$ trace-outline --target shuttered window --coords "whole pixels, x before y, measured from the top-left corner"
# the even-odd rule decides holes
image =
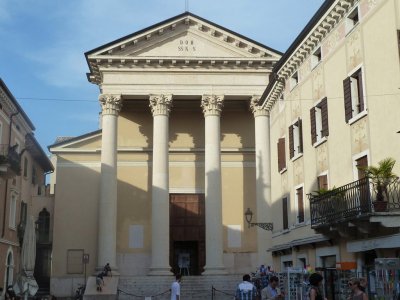
[[[286,229],[288,229],[288,198],[286,197],[282,199],[282,208],[283,216],[282,214],[283,227],[284,231]]]
[[[325,97],[321,102],[310,110],[311,130],[311,140],[313,145],[322,140],[323,137],[327,137],[329,134],[328,113],[328,109],[327,98]]]
[[[290,158],[292,158],[302,153],[303,153],[303,146],[302,125],[302,119],[297,119],[299,120],[289,127],[289,146]]]
[[[327,175],[320,175],[322,176],[318,176],[318,190],[328,190],[328,180]]]
[[[350,119],[356,116],[365,110],[365,101],[363,93],[363,85],[362,70],[360,69],[353,74],[347,78],[343,82],[344,97],[345,117],[345,121],[348,123]]]
[[[285,169],[286,169],[286,162],[285,143],[285,138],[280,138],[278,141],[277,145],[278,151],[278,170],[279,172]]]
[[[296,189],[297,210],[297,215],[298,223],[303,223],[304,221],[304,209],[303,192],[303,188],[300,188]]]

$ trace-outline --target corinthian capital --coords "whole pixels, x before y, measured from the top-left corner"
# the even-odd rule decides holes
[[[269,116],[269,112],[264,108],[262,106],[260,102],[260,96],[252,96],[251,100],[250,101],[250,109],[255,117],[260,116]]]
[[[103,94],[102,93],[99,97],[99,101],[102,109],[102,115],[107,115],[109,114],[114,115],[118,115],[122,107],[122,102],[121,95]]]
[[[171,108],[172,106],[172,95],[170,94],[168,95],[150,95],[149,101],[151,101],[149,105],[151,109],[153,116],[160,115],[164,115],[168,116]]]
[[[223,105],[224,96],[222,95],[204,95],[202,96],[201,105],[202,109],[205,116],[212,115],[220,115]]]

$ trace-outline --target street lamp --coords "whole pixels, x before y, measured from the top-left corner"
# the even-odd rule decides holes
[[[245,215],[246,221],[248,224],[249,229],[250,227],[257,226],[265,230],[272,231],[273,229],[273,223],[252,223],[251,220],[252,222],[253,212],[249,209],[251,208],[247,208],[247,209],[244,215]]]

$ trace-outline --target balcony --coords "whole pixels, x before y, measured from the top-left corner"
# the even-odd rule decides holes
[[[351,227],[365,228],[367,234],[374,226],[372,223],[379,223],[386,227],[395,227],[400,225],[395,221],[399,219],[400,211],[400,183],[399,179],[393,181],[384,188],[381,188],[379,193],[375,187],[371,184],[367,178],[364,178],[320,195],[307,194],[310,201],[311,227],[316,230],[322,232],[331,231],[340,227],[348,230]]]
[[[0,144],[0,177],[7,179],[20,175],[21,170],[19,154],[16,152],[14,147],[11,147],[7,144]]]

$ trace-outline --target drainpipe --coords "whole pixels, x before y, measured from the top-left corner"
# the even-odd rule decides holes
[[[6,213],[8,190],[8,179],[6,179],[5,184],[4,204],[3,209],[3,218],[2,231],[1,238],[4,238],[5,234],[6,218]],[[8,147],[10,147],[11,141],[12,126],[13,122],[13,117],[14,117],[19,114],[19,111],[16,112],[11,114],[10,118],[9,135],[8,143]]]

